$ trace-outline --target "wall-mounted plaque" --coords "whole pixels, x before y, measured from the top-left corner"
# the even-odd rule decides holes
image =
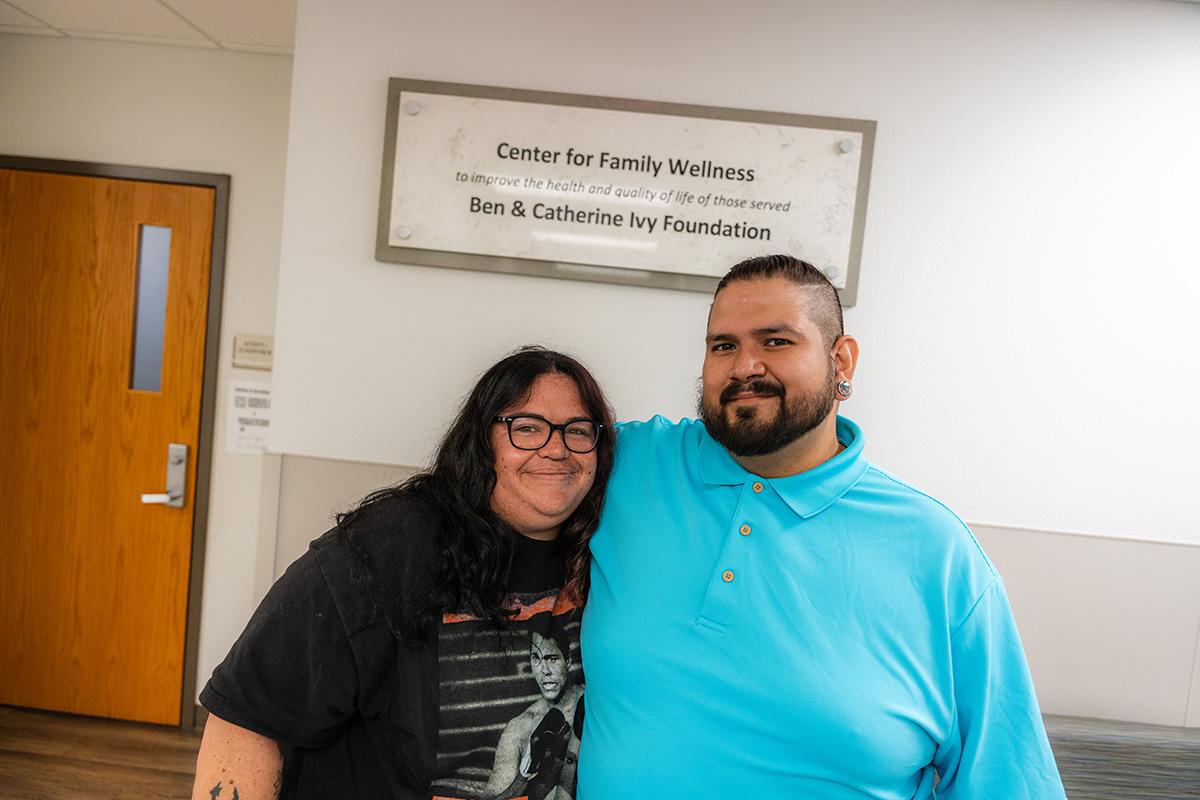
[[[274,336],[241,334],[234,336],[234,343],[233,366],[243,368],[269,370],[273,369],[273,350]]]
[[[378,260],[711,292],[726,269],[746,257],[781,252],[793,254],[820,267],[840,290],[844,304],[852,306],[856,292],[875,130],[875,122],[420,81],[392,78],[390,84],[376,256]]]

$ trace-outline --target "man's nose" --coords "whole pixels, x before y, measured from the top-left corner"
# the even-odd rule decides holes
[[[730,374],[732,379],[742,382],[762,376],[765,372],[765,366],[756,353],[752,349],[745,348],[738,351],[735,357]]]

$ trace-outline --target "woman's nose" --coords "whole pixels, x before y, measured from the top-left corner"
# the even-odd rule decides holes
[[[560,459],[565,458],[569,451],[565,443],[565,431],[561,429],[552,431],[549,439],[538,452],[548,458]]]

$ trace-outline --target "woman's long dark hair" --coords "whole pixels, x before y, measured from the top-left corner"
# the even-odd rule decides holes
[[[396,621],[381,598],[375,597],[389,627],[399,636],[425,635],[442,611],[466,612],[483,619],[500,620],[509,615],[507,584],[517,533],[491,510],[491,497],[496,481],[491,432],[496,417],[528,396],[537,377],[557,372],[574,380],[588,415],[602,424],[596,449],[597,461],[594,483],[572,515],[561,525],[557,542],[563,547],[568,569],[566,592],[580,606],[585,602],[589,586],[589,538],[598,525],[606,486],[612,468],[615,437],[613,414],[597,381],[580,362],[568,355],[531,345],[517,350],[488,369],[477,382],[439,443],[430,469],[368,496],[352,511],[337,516],[339,535],[363,560],[365,586],[374,598],[365,550],[354,541],[354,524],[379,503],[404,495],[414,495],[439,510],[442,516],[438,543],[441,559],[435,593],[416,621]]]

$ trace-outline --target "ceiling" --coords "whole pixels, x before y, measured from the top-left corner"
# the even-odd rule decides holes
[[[0,32],[70,38],[100,39],[282,55],[291,55],[293,48],[297,0],[102,0],[0,0]],[[1195,3],[1200,0],[1182,0]]]
[[[282,55],[292,55],[297,0],[102,0],[0,0],[0,32],[71,38],[100,39]]]

